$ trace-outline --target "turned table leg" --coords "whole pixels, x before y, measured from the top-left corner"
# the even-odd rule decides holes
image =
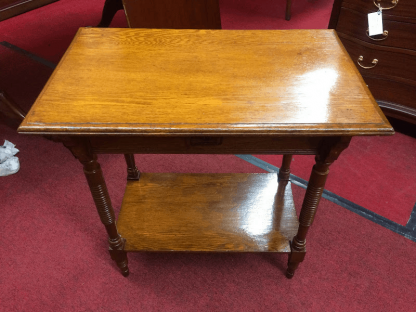
[[[114,212],[100,165],[97,161],[97,156],[90,151],[88,140],[78,139],[74,140],[70,139],[63,142],[66,147],[70,149],[73,154],[83,165],[85,175],[96,207],[101,220],[107,231],[109,239],[109,251],[112,258],[120,269],[123,276],[128,276],[129,274],[127,254],[124,250],[125,240],[118,232],[116,225],[116,221]]]
[[[109,27],[117,11],[124,9],[123,6],[122,0],[106,0],[103,8],[101,21],[100,22],[97,26],[98,27]]]
[[[282,165],[279,171],[278,177],[279,185],[280,183],[283,185],[287,185],[290,179],[290,166],[292,159],[292,155],[283,155]]]
[[[140,178],[140,172],[136,166],[135,163],[134,154],[124,154],[125,159],[127,166],[127,174],[128,172],[127,180],[139,180]]]
[[[347,137],[348,138],[337,138],[325,141],[319,153],[315,158],[316,162],[312,170],[300,214],[299,219],[299,226],[298,231],[291,243],[291,252],[288,261],[288,267],[286,273],[286,278],[292,278],[300,262],[303,262],[306,252],[306,236],[310,226],[312,225],[323,191],[327,177],[329,173],[329,167],[338,157],[343,150],[348,147],[351,138]]]
[[[285,18],[288,22],[291,18],[291,5],[292,0],[287,0],[286,7],[286,11]]]

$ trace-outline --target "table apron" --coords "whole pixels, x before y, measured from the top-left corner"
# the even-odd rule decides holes
[[[93,152],[97,154],[112,154],[116,153],[135,154],[251,154],[255,153],[260,154],[293,154],[316,155],[325,137],[279,137],[275,136],[251,137],[215,136],[176,137],[128,136],[90,136],[89,139]]]

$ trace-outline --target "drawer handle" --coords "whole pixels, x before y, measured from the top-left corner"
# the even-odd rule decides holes
[[[378,61],[377,59],[373,59],[372,64],[375,64],[372,66],[364,66],[359,62],[363,61],[364,57],[363,59],[363,56],[359,56],[358,60],[357,61],[358,65],[361,67],[365,69],[371,69],[375,67],[377,65]]]
[[[372,0],[374,1],[372,2],[376,5],[375,6],[382,10],[386,10],[393,9],[398,4],[399,0],[393,0],[390,2],[394,5],[390,7],[381,7],[381,5],[376,3],[376,0]],[[381,2],[381,0],[377,0],[379,2]]]
[[[368,38],[369,38],[375,41],[381,41],[387,39],[388,35],[388,31],[386,30],[384,31],[382,35],[384,37],[382,38],[374,38],[369,35],[369,30],[367,29],[366,33]]]
[[[194,137],[190,138],[189,142],[191,146],[214,146],[221,145],[222,143],[222,137]]]

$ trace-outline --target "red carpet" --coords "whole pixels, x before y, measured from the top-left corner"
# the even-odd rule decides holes
[[[383,216],[399,224],[406,225],[416,201],[416,181],[415,177],[416,167],[416,139],[397,132],[393,137],[358,137],[353,139],[349,147],[330,168],[331,172],[325,188],[334,193]],[[295,156],[291,168],[293,174],[304,179],[308,180],[314,160],[313,156],[299,156]],[[280,167],[281,163],[281,156],[264,155],[257,157],[274,165]]]
[[[22,136],[0,125],[0,139],[12,141],[20,151],[21,170],[18,174],[0,178],[0,202],[2,234],[0,238],[0,311],[413,311],[416,304],[416,243],[324,199],[308,237],[308,254],[291,281],[284,277],[287,256],[268,254],[212,254],[144,253],[129,254],[131,275],[124,279],[108,255],[105,229],[100,223],[80,165],[63,146],[38,137]],[[400,134],[387,138],[357,138],[332,167],[327,186],[329,190],[405,226],[416,199],[414,195],[416,170],[415,163],[416,139]],[[63,0],[0,23],[0,42],[6,41],[55,63],[59,61],[79,26],[96,25],[100,18],[103,1]],[[332,3],[328,0],[293,0],[291,22],[284,21],[285,0],[220,0],[223,28],[248,29],[327,28]],[[22,106],[30,107],[51,72],[49,68],[0,45],[0,87],[6,89]],[[136,161],[141,171],[154,172],[262,172],[264,171],[234,156],[208,155],[136,155]],[[122,156],[99,156],[114,205],[118,211],[122,199],[125,182],[125,165]],[[291,169],[294,174],[307,180],[313,157],[296,156]],[[305,190],[293,186],[295,202],[299,209]],[[124,16],[119,12],[112,26],[126,27]],[[279,167],[278,156],[258,156]]]
[[[1,253],[0,303],[5,311],[217,311],[411,311],[415,305],[416,247],[415,243],[326,200],[322,200],[317,217],[308,237],[309,248],[306,259],[300,266],[294,279],[288,281],[283,274],[287,259],[286,255],[260,254],[209,254],[145,253],[129,254],[131,275],[127,278],[122,277],[108,255],[104,228],[100,224],[80,166],[68,151],[60,145],[36,137],[20,136],[2,126],[0,131],[23,151],[19,155],[22,166],[20,173],[6,178],[8,183],[2,183],[2,226]],[[143,171],[202,172],[262,172],[255,167],[233,156],[187,156],[184,163],[182,155],[137,155],[136,160]],[[115,208],[120,206],[125,183],[124,161],[121,156],[106,155],[100,158]],[[305,190],[294,186],[295,203],[299,206]]]

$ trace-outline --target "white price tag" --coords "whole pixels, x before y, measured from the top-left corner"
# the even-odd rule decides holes
[[[383,29],[382,12],[380,11],[372,13],[370,13],[368,15],[369,35],[370,36],[379,35],[383,33]]]

